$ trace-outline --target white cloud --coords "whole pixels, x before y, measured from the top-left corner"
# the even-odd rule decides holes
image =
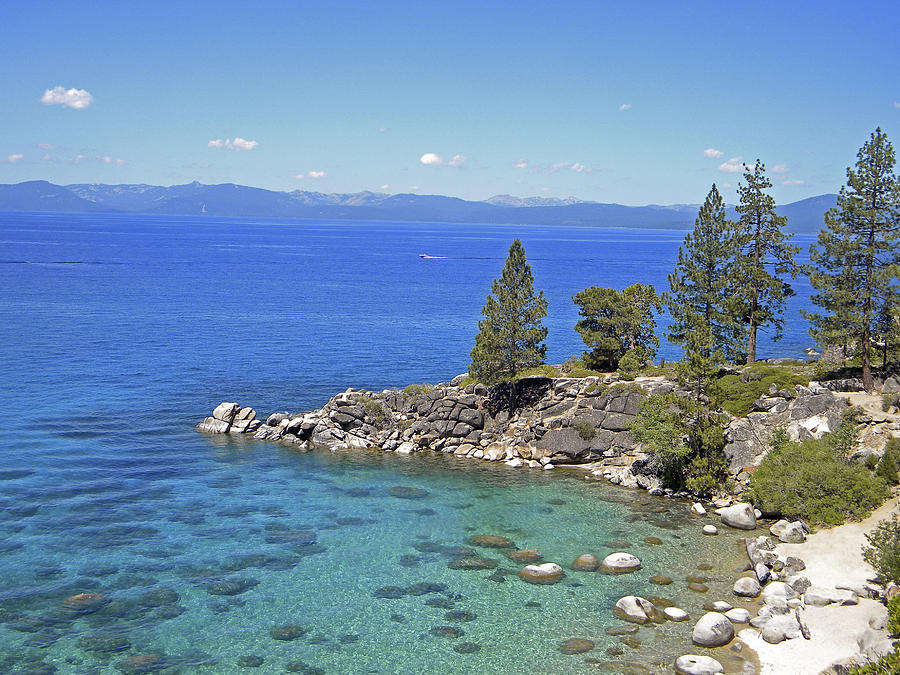
[[[457,167],[461,166],[465,162],[467,158],[459,154],[452,157],[447,163],[448,166]]]
[[[388,128],[384,126],[380,126],[376,128],[378,132],[383,133],[387,131],[388,129]]]
[[[522,158],[521,158],[514,163],[514,167],[520,169],[527,169],[528,167],[528,163],[526,159]]]
[[[718,159],[723,156],[723,152],[717,149],[711,147],[703,150],[703,155],[708,158]]]
[[[415,185],[411,185],[407,187],[409,191],[417,191],[420,189],[419,186]]]
[[[46,154],[42,157],[42,161],[52,161],[52,159],[50,155],[48,154]]]
[[[74,164],[78,164],[86,157],[82,154],[77,154],[73,159],[72,161]]]
[[[788,180],[782,181],[782,185],[788,186],[803,185],[805,184],[805,180],[799,179],[792,179]]]
[[[90,106],[94,100],[92,95],[84,89],[76,89],[74,88],[66,89],[60,85],[54,88],[45,90],[40,102],[49,105],[60,105],[78,110],[84,109]]]
[[[789,172],[790,170],[788,166],[784,164],[777,164],[772,167],[771,172],[778,174],[784,174]]]
[[[117,166],[121,166],[125,164],[124,160],[111,157],[107,155],[100,159],[106,164],[114,164]]]
[[[323,178],[327,176],[327,172],[323,170],[319,171],[311,170],[305,174],[301,173],[294,176],[297,179],[303,179],[307,178],[314,179],[319,179]]]
[[[718,171],[725,173],[742,173],[746,170],[753,171],[756,165],[745,165],[742,161],[742,157],[732,157],[718,166]]]
[[[571,170],[577,173],[592,173],[593,169],[579,162],[575,162],[571,163],[567,162],[560,162],[558,163],[554,163],[547,166],[542,169],[547,173],[552,174],[562,170]]]
[[[623,103],[618,108],[619,111],[626,111],[631,109],[632,105],[631,104]]]
[[[110,156],[104,156],[102,159],[103,162],[107,164],[111,164],[113,160]]]
[[[419,160],[421,164],[428,166],[441,166],[444,162],[443,158],[435,153],[428,152],[422,155]]]
[[[210,140],[207,145],[207,147],[220,149],[223,148],[236,151],[252,150],[259,145],[257,141],[246,140],[240,137],[236,137],[233,139],[220,139]]]
[[[724,189],[728,189],[732,188],[732,184],[730,183],[723,183],[722,186]]]
[[[125,161],[121,159],[117,159],[116,158],[115,163],[117,166],[121,166],[125,165]]]
[[[541,190],[543,192],[549,192],[550,190],[550,188],[545,186],[546,187],[542,187]]]
[[[380,186],[379,189],[383,191],[387,190],[391,187],[390,186],[389,184],[384,184]]]
[[[7,157],[8,163],[13,164],[23,159],[24,155],[19,153],[15,153],[17,154],[11,154]]]
[[[895,108],[900,109],[900,102],[895,101],[893,104]]]
[[[38,143],[38,148],[42,150],[49,151],[54,149],[54,146],[50,144],[46,143],[40,143],[39,145]]]

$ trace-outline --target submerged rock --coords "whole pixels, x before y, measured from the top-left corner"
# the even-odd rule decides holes
[[[664,614],[648,600],[642,597],[630,595],[620,598],[617,602],[614,609],[614,614],[619,618],[631,622],[641,624],[652,622],[661,622],[664,618]]]
[[[299,625],[293,624],[288,624],[272,628],[269,632],[269,634],[273,639],[281,641],[292,641],[297,639],[306,634],[307,629]]]
[[[561,644],[560,651],[564,654],[569,655],[585,653],[594,649],[595,643],[590,640],[582,638],[570,638]]]
[[[493,548],[513,548],[514,545],[511,539],[505,537],[493,535],[477,535],[469,538],[466,542],[473,546]]]
[[[522,549],[520,550],[511,551],[506,554],[508,558],[513,561],[521,564],[525,564],[538,562],[541,558],[540,552],[536,549]]]
[[[456,626],[435,626],[430,629],[429,632],[432,636],[454,639],[461,637],[465,632],[463,629]]]
[[[578,556],[572,564],[571,568],[576,571],[583,571],[592,572],[597,571],[600,567],[600,561],[597,556],[590,554],[583,554]]]
[[[477,643],[471,642],[464,642],[454,645],[453,650],[458,653],[463,654],[470,654],[478,652],[482,648]]]
[[[452,560],[448,564],[449,569],[466,570],[483,570],[494,569],[500,564],[495,560],[486,558],[466,556]]]
[[[421,499],[429,496],[429,492],[421,488],[406,486],[396,486],[389,488],[388,493],[393,497],[405,499]]]
[[[757,521],[754,509],[750,504],[744,503],[739,503],[722,509],[720,515],[722,523],[736,529],[751,530],[755,529],[757,525]]]

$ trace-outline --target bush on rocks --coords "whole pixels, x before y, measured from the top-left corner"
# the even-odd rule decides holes
[[[845,454],[847,421],[840,430],[821,439],[795,443],[788,441],[785,433],[772,437],[773,448],[750,477],[750,491],[752,500],[758,504],[764,513],[776,514],[793,519],[808,519],[812,524],[839,525],[847,519],[861,519],[882,502],[887,493],[884,482],[863,466],[849,461]]]

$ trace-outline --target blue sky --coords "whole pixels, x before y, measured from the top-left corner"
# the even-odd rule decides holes
[[[900,148],[900,4],[893,2],[674,2],[498,3],[489,1],[444,3],[302,2],[62,2],[8,3],[0,22],[0,184],[40,178],[63,184],[82,182],[171,184],[232,182],[280,190],[420,192],[483,199],[498,193],[566,197],[630,204],[701,202],[713,181],[733,203],[740,174],[730,170],[760,157],[767,165],[779,203],[839,190],[860,146],[878,124]]]

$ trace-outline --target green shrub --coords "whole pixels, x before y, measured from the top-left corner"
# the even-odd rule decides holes
[[[880,521],[872,533],[865,535],[869,545],[863,548],[863,559],[870,564],[885,584],[900,580],[900,516],[894,514],[891,519]]]
[[[721,453],[706,457],[698,457],[692,460],[688,467],[688,476],[685,482],[687,489],[701,497],[709,497],[721,489],[728,474],[727,462]]]
[[[572,355],[563,362],[560,367],[569,376],[573,371],[587,368],[584,359],[578,356]]]
[[[408,396],[415,396],[423,394],[428,394],[434,391],[434,387],[432,385],[424,384],[410,384],[403,389],[403,393]]]
[[[598,371],[585,368],[576,369],[566,372],[566,376],[574,378],[582,378],[603,376],[603,373]]]
[[[372,395],[362,395],[359,400],[365,410],[367,415],[377,424],[381,424],[388,418],[389,411],[381,400]]]
[[[580,437],[584,440],[591,440],[596,434],[595,426],[586,421],[576,423],[573,428],[577,431]]]
[[[714,388],[722,409],[737,417],[744,417],[751,411],[753,402],[769,392],[773,384],[779,389],[793,390],[796,385],[808,385],[810,379],[790,366],[778,366],[761,363],[754,363],[738,373],[730,373],[722,376],[716,381]]]
[[[839,449],[844,440],[831,438],[837,434],[829,434],[821,439],[795,443],[786,442],[783,436],[773,440],[773,447],[750,477],[750,495],[763,512],[778,514],[788,519],[805,518],[815,525],[837,525],[849,518],[860,519],[881,503],[887,494],[884,481],[873,475],[864,466],[847,461]]]
[[[898,485],[898,471],[900,471],[896,455],[886,449],[884,453],[879,461],[875,470],[875,475],[884,480],[887,485]]]
[[[887,603],[888,615],[888,629],[890,634],[895,636],[900,634],[900,595],[892,597]]]
[[[893,407],[900,407],[900,393],[895,393],[891,394],[884,394],[882,397],[882,411],[887,412]]]
[[[643,365],[643,360],[636,350],[629,350],[620,358],[618,365],[618,372],[623,379],[630,380],[634,380]]]

